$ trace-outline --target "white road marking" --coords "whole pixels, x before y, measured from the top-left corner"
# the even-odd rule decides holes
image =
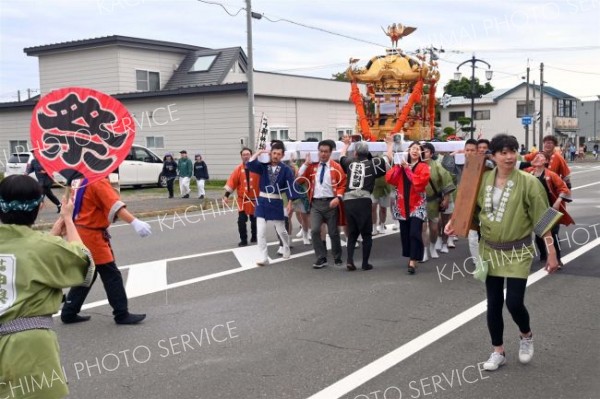
[[[487,307],[486,299],[484,300],[405,344],[347,376],[335,383],[311,396],[307,399],[328,399],[339,398],[400,363],[404,360],[428,346],[484,313]],[[593,241],[562,257],[563,264],[567,264],[600,244],[600,237]],[[546,270],[542,269],[528,276],[527,287],[548,276]]]
[[[572,191],[587,187],[600,184],[600,182],[594,182],[596,183],[592,183],[581,186],[571,188],[571,192]]]
[[[159,261],[149,262],[141,264],[128,266],[129,268],[126,285],[127,297],[135,297],[163,290],[167,288],[167,263],[160,259]]]
[[[258,268],[255,262],[260,256],[257,245],[247,246],[247,247],[219,250],[141,263],[119,267],[120,270],[129,270],[126,286],[126,290],[129,299],[145,295],[180,287],[237,273]],[[238,261],[240,266],[228,270],[173,283],[167,285],[167,266],[169,262],[184,260],[213,255],[223,254],[232,252]],[[106,299],[82,305],[82,310],[108,305],[108,301]],[[373,237],[374,239],[396,233],[392,229],[392,225],[387,225],[387,232]],[[312,246],[310,250],[292,255],[290,259],[302,257],[313,253]],[[270,259],[270,264],[276,264],[290,260],[279,258],[274,260]],[[268,243],[269,246],[278,245],[277,241]],[[300,239],[294,239],[293,242],[303,241]],[[342,239],[342,246],[346,245]],[[60,312],[53,316],[59,316]]]

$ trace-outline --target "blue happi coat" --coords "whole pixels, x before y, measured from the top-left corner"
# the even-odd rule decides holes
[[[260,162],[256,159],[247,163],[247,169],[260,175],[259,185],[261,193],[274,194],[285,194],[289,200],[293,200],[299,197],[299,192],[294,189],[295,180],[294,173],[290,167],[280,162],[276,167],[275,174],[270,171],[272,168],[270,163],[266,164]],[[255,212],[255,216],[263,218],[266,220],[284,220],[283,204],[283,200],[278,198],[264,198],[259,195]]]

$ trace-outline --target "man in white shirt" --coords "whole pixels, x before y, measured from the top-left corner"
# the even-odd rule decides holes
[[[331,140],[324,140],[318,144],[319,158],[319,163],[311,163],[309,154],[297,175],[308,180],[309,186],[308,194],[311,205],[310,216],[312,241],[316,256],[316,260],[312,267],[319,269],[327,266],[327,249],[321,238],[321,224],[326,222],[332,246],[332,253],[336,267],[343,263],[341,258],[342,254],[338,224],[338,214],[346,185],[346,175],[340,165],[330,159],[336,144]]]

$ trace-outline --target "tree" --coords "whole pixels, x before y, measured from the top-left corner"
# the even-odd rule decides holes
[[[444,87],[444,92],[449,95],[454,96],[465,97],[470,98],[471,92],[471,82],[470,78],[462,77],[460,81],[454,80],[450,80]],[[481,85],[478,78],[475,78],[475,86],[476,98],[480,95],[486,94],[494,90],[493,86],[488,82],[485,83],[485,85]]]
[[[332,79],[338,81],[350,82],[350,79],[347,77],[346,72],[347,71],[343,71],[333,74],[332,75]]]

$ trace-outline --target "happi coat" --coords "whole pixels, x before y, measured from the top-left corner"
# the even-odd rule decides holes
[[[238,211],[243,211],[248,215],[254,215],[256,203],[256,199],[260,191],[259,183],[260,175],[251,171],[242,163],[236,167],[229,177],[224,188],[227,192],[231,193],[235,190],[237,194],[237,205]]]
[[[246,165],[249,170],[259,175],[259,186],[260,192],[257,201],[257,206],[255,212],[255,216],[269,220],[284,220],[284,204],[281,195],[286,195],[288,199],[294,200],[299,198],[299,192],[295,187],[295,178],[294,173],[290,167],[281,162],[274,166],[269,163],[261,163],[257,160],[249,161]],[[260,196],[262,194],[267,196]]]
[[[62,289],[85,284],[90,286],[94,272],[94,266],[86,248],[81,243],[67,242],[60,238],[34,230],[27,226],[13,225],[0,225],[0,325],[18,318],[52,315],[59,310],[63,296]],[[52,329],[33,329],[0,336],[0,398],[52,399],[65,397],[69,393],[60,363],[59,346],[56,334]]]
[[[541,237],[562,217],[561,213],[550,207],[545,191],[540,182],[534,176],[519,170],[513,170],[510,175],[503,190],[499,193],[500,199],[496,206],[493,201],[494,189],[494,184],[497,168],[484,173],[478,194],[476,212],[480,225],[481,239],[479,245],[480,260],[488,262],[488,274],[492,276],[520,278],[526,279],[530,273],[530,269],[535,252],[531,232]],[[500,245],[510,247],[502,251],[491,247]],[[511,247],[508,243],[520,241],[519,245]]]

